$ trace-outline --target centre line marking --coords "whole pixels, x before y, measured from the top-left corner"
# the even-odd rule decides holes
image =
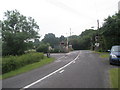
[[[80,54],[80,52],[79,52],[76,58],[67,64],[60,68],[49,74],[38,80],[22,88],[21,90],[23,90],[32,86],[38,83],[39,82],[40,82],[45,79],[60,71],[66,67],[68,66],[75,61],[76,61]]]

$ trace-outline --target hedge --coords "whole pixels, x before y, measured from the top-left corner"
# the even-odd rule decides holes
[[[42,59],[44,58],[44,54],[42,53],[29,53],[19,56],[11,56],[3,57],[2,60],[2,74],[9,72],[13,70],[15,70],[26,65],[31,64],[37,62],[38,62]]]

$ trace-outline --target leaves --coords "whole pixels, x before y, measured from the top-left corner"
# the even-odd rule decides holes
[[[105,18],[105,23],[104,23],[102,28],[101,26],[100,33],[103,38],[104,37],[105,42],[103,43],[107,46],[103,46],[106,47],[106,50],[110,49],[113,45],[120,45],[120,41],[119,43],[120,39],[119,37],[120,35],[120,12],[118,13],[114,14],[116,15],[110,16],[106,19]],[[102,49],[104,49],[103,47]]]
[[[28,45],[30,40],[32,39],[39,38],[38,36],[38,32],[37,32],[39,29],[39,27],[35,21],[32,17],[26,18],[28,17],[24,16],[17,11],[18,10],[12,10],[14,11],[9,11],[5,12],[5,18],[2,22],[2,39],[4,42],[3,51],[3,55],[14,55],[23,54],[26,49],[28,49],[28,46],[30,45]],[[10,50],[5,50],[5,49],[9,49]]]
[[[53,33],[49,33],[45,35],[43,40],[41,40],[45,43],[49,43],[50,45],[50,46],[54,47],[54,46],[59,44],[59,39],[56,37],[55,36]]]

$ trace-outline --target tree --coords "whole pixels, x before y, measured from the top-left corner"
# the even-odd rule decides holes
[[[91,42],[92,44],[91,39],[97,32],[98,31],[91,29],[86,29],[85,31],[81,33],[79,41],[80,43],[80,49],[84,49],[82,50],[86,49],[90,49],[91,47]]]
[[[34,43],[34,48],[37,48],[38,47],[40,43],[39,39],[35,39],[33,45]]]
[[[56,36],[52,33],[47,33],[49,34],[45,34],[44,39],[41,40],[45,43],[49,43],[50,45],[50,46],[54,47],[54,46],[59,44],[59,39],[55,37]]]
[[[62,34],[61,37],[59,39],[60,42],[63,41],[67,40],[66,39]]]
[[[0,58],[2,55],[2,35],[1,37],[2,33],[1,35],[2,27],[2,21],[0,19]]]
[[[103,37],[104,42],[99,43],[101,44],[105,44],[103,45],[105,46],[100,48],[105,51],[109,49],[114,45],[120,45],[120,37],[119,39],[120,33],[120,12],[118,13],[116,13],[116,14],[112,16],[108,16],[108,17],[109,18],[105,19],[105,23],[103,25],[100,30],[100,34],[102,38]]]
[[[48,51],[49,43],[46,43],[46,44],[43,42],[41,42],[37,48],[36,51],[39,52],[47,53]]]
[[[21,14],[16,10],[11,10],[13,11],[9,11],[5,12],[5,18],[2,22],[2,32],[3,48],[2,46],[3,51],[3,55],[16,55],[23,54],[25,50],[27,50],[29,48],[30,40],[32,39],[39,38],[37,30],[38,32],[39,28],[39,27],[35,21],[32,17],[28,17],[28,18],[25,16],[24,16]]]
[[[90,49],[91,45],[91,39],[94,34],[96,34],[97,31],[92,29],[88,29],[88,30],[83,31],[79,36],[75,35],[69,37],[69,43],[72,44],[73,49],[76,50],[83,50]]]

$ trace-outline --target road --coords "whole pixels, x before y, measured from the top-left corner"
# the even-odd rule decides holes
[[[56,58],[56,60],[54,62],[37,69],[31,71],[23,74],[18,75],[14,77],[3,80],[3,88],[108,88],[110,87],[109,82],[109,75],[108,70],[111,68],[118,67],[109,65],[108,60],[109,59],[106,59],[100,58],[98,54],[91,51],[84,50],[82,51],[75,51],[68,53],[51,54],[51,56]]]

